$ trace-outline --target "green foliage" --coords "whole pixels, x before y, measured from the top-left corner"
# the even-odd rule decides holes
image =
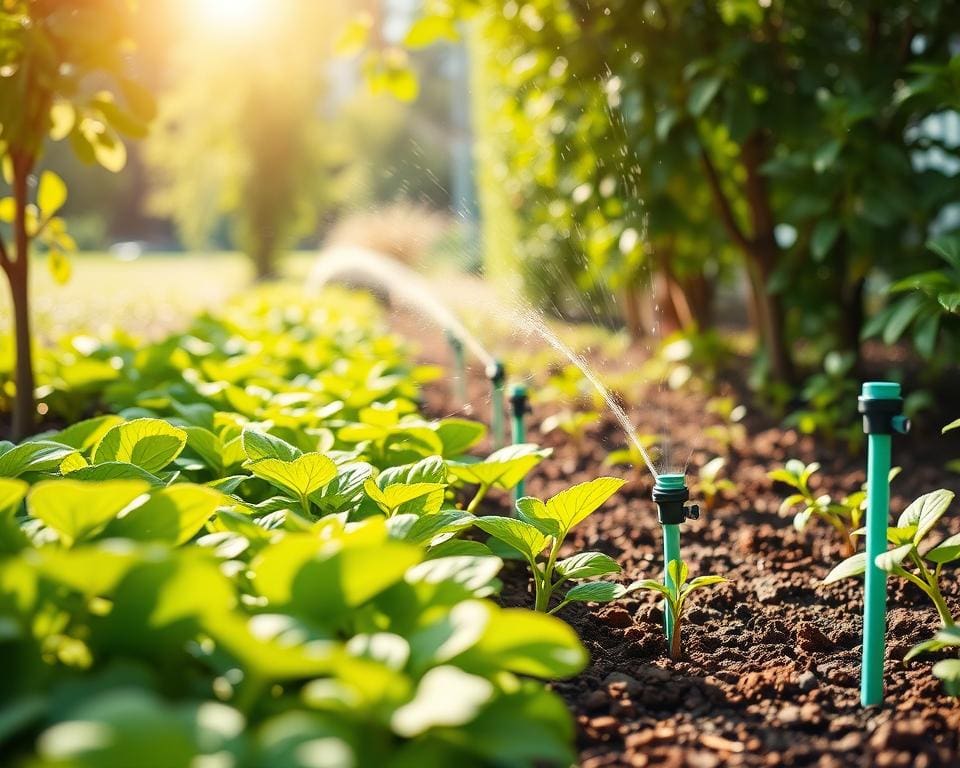
[[[909,275],[895,282],[890,288],[890,294],[903,294],[873,318],[863,331],[864,337],[881,336],[885,344],[894,344],[909,332],[909,337],[914,347],[925,360],[933,361],[938,353],[948,356],[955,354],[957,348],[960,310],[960,234],[951,234],[929,241],[926,246],[942,261],[938,268]]]
[[[0,445],[0,645],[11,669],[0,684],[0,752],[15,764],[98,766],[152,763],[166,767],[227,760],[238,765],[298,765],[306,753],[328,765],[567,766],[572,760],[573,728],[564,704],[540,680],[575,675],[586,665],[586,653],[570,627],[552,616],[494,605],[502,561],[481,544],[455,540],[475,520],[447,503],[448,485],[474,481],[509,488],[545,455],[531,445],[470,464],[463,457],[484,435],[483,428],[461,419],[426,421],[415,409],[418,385],[431,374],[410,365],[398,340],[383,333],[369,303],[334,291],[315,305],[278,291],[264,291],[155,344],[104,342],[84,347],[94,360],[103,354],[119,362],[102,398],[113,414],[80,421],[28,443]],[[569,579],[602,572],[600,561],[564,561]],[[557,509],[571,526],[582,512],[572,502]],[[382,463],[409,455],[410,463]]]
[[[830,525],[838,535],[845,555],[852,556],[856,548],[853,537],[861,525],[865,513],[867,500],[865,487],[836,501],[828,494],[817,494],[810,488],[810,480],[820,469],[819,463],[803,464],[801,460],[791,459],[780,469],[776,469],[767,473],[768,479],[785,484],[796,491],[784,499],[780,507],[780,513],[784,514],[799,507],[794,517],[794,527],[799,531],[804,531],[812,518],[817,517]],[[893,468],[890,474],[891,481],[899,473],[900,468]]]
[[[735,483],[731,479],[720,477],[726,463],[725,457],[716,457],[699,469],[696,490],[697,495],[702,498],[708,511],[713,509],[719,497],[735,492],[737,488]]]
[[[620,567],[612,558],[600,552],[584,552],[559,560],[559,553],[570,530],[599,508],[623,485],[623,480],[606,477],[576,485],[554,496],[546,502],[530,497],[519,499],[516,504],[517,518],[489,516],[476,518],[474,525],[518,552],[528,563],[535,582],[535,611],[554,613],[572,602],[609,602],[627,594],[627,589],[613,582],[591,582],[577,585],[569,589],[557,605],[550,609],[551,596],[567,581],[620,573]]]
[[[600,417],[599,413],[595,411],[579,411],[564,410],[546,417],[540,425],[544,434],[559,430],[569,436],[577,446],[581,446],[587,431],[591,426],[596,425]]]
[[[920,546],[929,544],[926,540],[950,505],[954,497],[953,492],[941,489],[921,496],[909,505],[899,518],[896,525],[887,529],[887,540],[893,547],[876,558],[876,565],[889,573],[904,579],[919,588],[932,602],[944,627],[953,626],[956,622],[943,598],[939,584],[944,566],[960,560],[960,534],[952,536],[931,547],[926,547],[921,554]],[[866,566],[865,553],[859,553],[837,565],[823,581],[826,585],[844,578],[863,574]]]
[[[681,560],[672,560],[666,565],[670,577],[669,582],[665,584],[653,579],[640,580],[630,585],[627,591],[645,590],[657,593],[663,596],[665,604],[665,610],[669,612],[673,620],[673,631],[670,639],[670,657],[676,660],[682,657],[681,636],[681,629],[684,611],[688,597],[696,590],[728,581],[720,575],[699,576],[688,582],[689,570],[687,563]]]

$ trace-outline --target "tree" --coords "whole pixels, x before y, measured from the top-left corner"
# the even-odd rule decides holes
[[[650,0],[639,5],[631,0],[534,0],[521,4],[484,0],[437,0],[419,31],[455,16],[472,16],[481,46],[486,108],[480,140],[484,161],[501,167],[496,187],[480,197],[506,196],[515,221],[490,227],[519,232],[510,257],[540,273],[572,272],[580,288],[598,273],[630,282],[636,259],[624,249],[623,234],[649,213],[648,259],[659,250],[652,269],[675,263],[674,253],[688,254],[693,266],[734,248],[749,278],[752,316],[768,367],[775,378],[792,383],[798,378],[796,344],[801,339],[823,339],[814,352],[837,348],[858,350],[867,275],[876,269],[897,270],[899,261],[916,256],[937,217],[958,194],[948,165],[917,167],[912,158],[931,141],[922,122],[943,105],[929,98],[910,98],[910,84],[950,62],[960,9],[957,0],[844,3],[828,11],[814,0]],[[957,147],[941,149],[956,158]]]
[[[197,37],[186,34],[177,55],[176,80],[162,97],[159,122],[147,144],[147,158],[157,182],[151,206],[156,213],[173,216],[186,245],[202,248],[225,219],[231,223],[232,240],[253,259],[258,279],[274,275],[276,255],[313,230],[319,212],[339,196],[335,179],[341,160],[328,142],[323,112],[325,95],[323,30],[330,28],[329,12],[310,0],[287,0],[269,5],[271,15],[248,34]]]
[[[76,248],[56,213],[66,200],[66,184],[51,170],[35,175],[47,139],[68,140],[78,156],[86,162],[97,163],[111,171],[120,171],[127,156],[118,132],[141,137],[152,114],[152,98],[127,76],[130,20],[133,0],[83,0],[71,3],[36,0],[8,0],[0,16],[0,149],[10,196],[0,200],[0,219],[7,227],[0,235],[0,260],[10,288],[13,309],[16,358],[16,388],[12,432],[16,440],[29,434],[35,423],[34,388],[29,298],[30,245],[43,245],[54,276],[63,281],[70,275],[66,253]]]

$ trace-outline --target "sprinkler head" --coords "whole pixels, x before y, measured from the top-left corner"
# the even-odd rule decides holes
[[[504,383],[506,374],[504,364],[499,361],[495,361],[486,367],[486,374],[488,378],[494,386],[502,386]]]
[[[509,398],[514,414],[522,416],[531,412],[529,403],[528,390],[525,384],[515,384],[510,387],[509,394]]]
[[[858,411],[863,415],[863,430],[865,434],[890,435],[894,433],[905,434],[910,431],[911,421],[902,414],[903,404],[900,385],[894,382],[865,382],[863,386],[861,395],[858,399]]]
[[[657,477],[652,494],[653,501],[658,505],[658,520],[661,525],[678,525],[686,521],[699,519],[700,513],[699,504],[685,504],[689,499],[689,490],[686,488],[684,474],[662,474]]]

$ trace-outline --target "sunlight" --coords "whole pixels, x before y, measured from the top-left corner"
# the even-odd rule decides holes
[[[268,19],[272,3],[267,0],[191,0],[189,5],[194,15],[196,26],[205,32],[233,36],[248,34],[258,29]]]

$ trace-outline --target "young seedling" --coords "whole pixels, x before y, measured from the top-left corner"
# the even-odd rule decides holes
[[[949,647],[955,647],[960,648],[960,627],[955,625],[940,629],[933,638],[917,645],[905,656],[905,660],[909,660],[922,653],[939,651]],[[960,658],[955,659],[945,659],[938,662],[933,666],[932,673],[942,682],[945,693],[953,697],[960,697]]]
[[[920,548],[954,498],[954,494],[943,488],[920,497],[910,504],[900,517],[895,527],[888,528],[887,538],[892,548],[875,559],[877,566],[890,573],[906,580],[918,587],[933,602],[944,629],[957,624],[942,594],[939,583],[944,565],[960,560],[960,534],[949,537],[921,554]],[[830,584],[845,578],[863,574],[866,566],[866,553],[860,552],[848,558],[835,567],[825,579],[823,584]]]
[[[596,581],[573,586],[555,607],[550,608],[551,598],[565,582],[618,573],[621,569],[617,562],[603,552],[585,551],[559,561],[559,552],[569,532],[607,501],[625,483],[620,478],[603,477],[570,487],[545,502],[531,497],[520,498],[516,504],[518,518],[487,516],[474,520],[476,526],[519,552],[529,565],[533,576],[535,592],[535,611],[554,613],[571,602],[610,602],[627,594],[628,590],[620,584],[606,581]]]
[[[544,419],[541,425],[542,433],[549,433],[553,431],[560,430],[570,437],[576,446],[582,446],[588,428],[596,423],[601,415],[595,411],[579,411],[563,410]]]
[[[736,491],[736,486],[730,479],[718,477],[725,465],[726,461],[723,457],[716,457],[703,466],[698,473],[697,489],[699,497],[703,499],[707,511],[713,510],[716,500],[723,494]]]
[[[746,438],[746,427],[741,423],[747,413],[746,406],[738,405],[732,397],[715,397],[708,400],[706,407],[707,412],[717,416],[722,423],[704,428],[704,437],[714,442],[722,454],[729,454],[731,446],[743,443]]]
[[[688,583],[687,580],[689,573],[688,565],[683,560],[672,560],[667,566],[671,584],[665,584],[653,579],[640,580],[627,587],[627,592],[643,589],[660,594],[665,598],[666,609],[671,613],[673,630],[670,640],[669,654],[672,659],[676,660],[682,657],[681,642],[681,623],[687,599],[694,590],[728,581],[725,577],[717,575],[698,576]]]
[[[844,557],[850,557],[857,551],[853,533],[860,528],[866,509],[866,492],[864,488],[837,501],[828,494],[817,495],[810,489],[810,479],[820,468],[819,463],[804,464],[800,460],[792,459],[786,462],[784,468],[768,472],[768,478],[784,483],[797,491],[785,498],[780,507],[780,513],[785,514],[797,507],[801,507],[794,517],[794,526],[797,531],[804,531],[811,519],[816,515],[833,527],[840,538]],[[900,472],[900,467],[891,469],[890,481]]]

